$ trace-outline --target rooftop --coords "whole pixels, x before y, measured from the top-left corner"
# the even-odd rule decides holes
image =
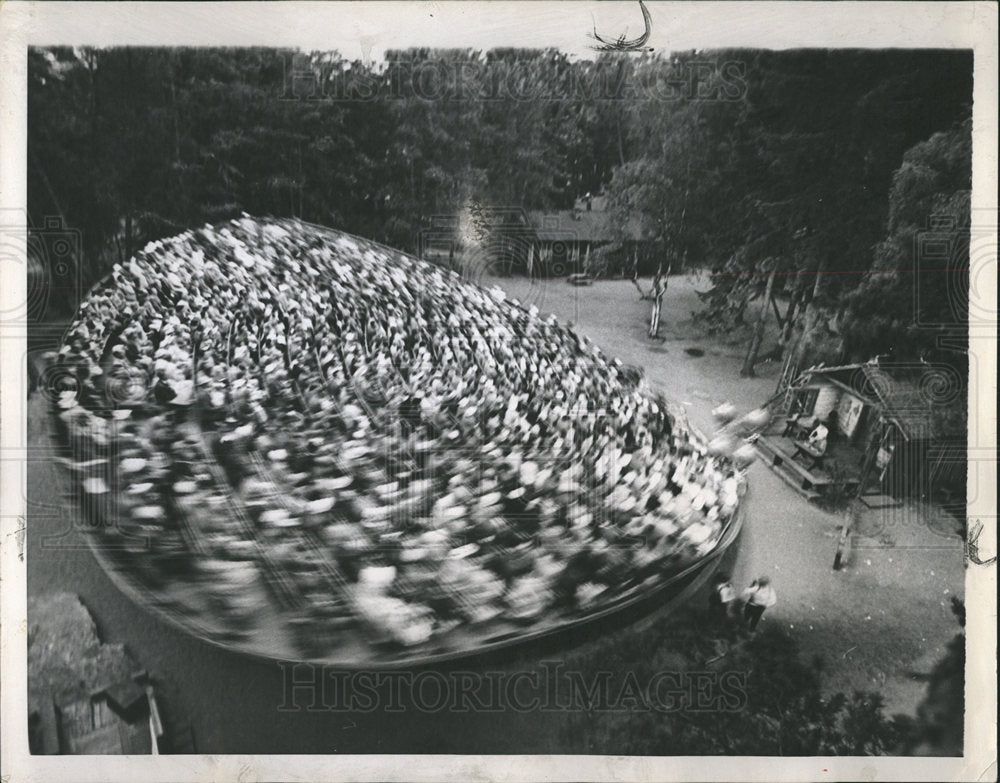
[[[643,238],[642,226],[638,217],[631,217],[623,228],[616,225],[606,195],[580,197],[572,209],[555,211],[533,210],[528,213],[529,222],[535,228],[538,239],[545,241],[556,241],[561,240],[609,243],[622,240],[639,240]]]
[[[876,402],[883,407],[888,417],[898,425],[907,438],[917,440],[964,437],[965,433],[961,411],[965,398],[963,381],[946,365],[919,363],[879,364],[876,360],[871,362],[831,367],[815,367],[805,371],[810,377],[826,375],[870,402]]]

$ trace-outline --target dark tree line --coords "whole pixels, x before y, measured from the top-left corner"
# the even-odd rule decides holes
[[[866,359],[893,348],[900,358],[916,359],[936,343],[912,329],[921,319],[905,289],[918,274],[930,294],[946,275],[952,289],[964,293],[968,264],[961,247],[968,239],[968,192],[971,187],[971,52],[807,51],[720,51],[711,56],[738,69],[744,88],[736,100],[689,100],[670,107],[628,105],[631,159],[615,169],[610,189],[622,218],[639,213],[675,264],[705,268],[714,275],[703,316],[711,328],[730,329],[751,321],[759,323],[775,311],[781,319],[781,348],[799,363],[804,353],[818,360]],[[930,273],[931,264],[913,256],[911,243],[941,215],[949,218],[956,251],[947,263],[948,273]],[[755,329],[742,372],[751,375],[760,345],[759,330]],[[865,319],[876,312],[892,323],[889,331]],[[856,324],[832,338],[830,323]],[[941,297],[925,296],[923,307],[941,308]],[[665,73],[658,60],[637,65]],[[883,295],[891,294],[891,315],[884,310]],[[961,312],[948,323],[961,331]],[[709,83],[722,77],[722,69],[708,74]],[[896,342],[905,332],[918,341]],[[780,311],[771,298],[785,300]]]
[[[967,287],[971,128],[971,53],[958,51],[720,51],[576,61],[556,51],[400,51],[378,64],[345,61],[335,54],[258,49],[51,49],[29,52],[29,212],[36,224],[57,215],[82,236],[77,278],[85,286],[151,239],[244,212],[296,217],[344,229],[413,251],[430,220],[472,203],[538,209],[567,208],[583,193],[607,192],[618,228],[641,226],[649,268],[706,269],[713,275],[703,318],[711,329],[756,324],[776,313],[781,322],[780,348],[789,358],[860,359],[891,351],[902,360],[962,353],[963,285]],[[932,223],[950,233],[955,248],[945,260],[920,252],[921,238]],[[761,344],[762,327],[754,330],[743,371],[751,375]],[[72,308],[75,296],[55,291],[52,314]]]
[[[615,153],[606,140],[607,108],[573,95],[580,69],[604,69],[605,64],[574,64],[555,51],[433,52],[422,50],[389,53],[388,62],[377,66],[344,61],[335,55],[260,49],[53,49],[31,50],[29,104],[29,212],[40,226],[44,216],[58,216],[82,235],[81,275],[85,284],[153,238],[241,213],[293,216],[349,230],[409,250],[417,249],[420,231],[434,215],[450,215],[467,202],[535,208],[567,207],[581,190],[597,190],[609,177]]]

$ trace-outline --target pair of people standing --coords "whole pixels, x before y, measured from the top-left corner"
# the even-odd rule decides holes
[[[742,596],[744,600],[743,619],[751,632],[755,630],[765,610],[776,603],[776,593],[767,576],[762,576],[751,583],[743,592]],[[725,621],[731,614],[731,610],[736,598],[736,592],[727,574],[718,574],[709,599],[710,614],[719,622]]]

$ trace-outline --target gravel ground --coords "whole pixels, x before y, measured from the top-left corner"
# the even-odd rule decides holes
[[[738,589],[764,573],[770,575],[778,595],[778,604],[765,615],[765,621],[783,623],[798,636],[804,655],[824,658],[826,687],[832,691],[881,690],[889,712],[913,712],[926,687],[910,673],[926,673],[944,653],[946,644],[959,629],[950,609],[952,596],[964,597],[963,543],[952,519],[930,505],[908,504],[902,508],[867,511],[857,528],[868,535],[856,535],[842,571],[831,570],[842,519],[807,502],[758,461],[750,468],[747,519],[732,577]],[[598,281],[591,287],[573,287],[561,281],[531,284],[524,280],[496,280],[514,296],[570,321],[605,350],[627,362],[644,366],[648,379],[686,407],[691,422],[706,432],[712,431],[711,408],[728,400],[742,412],[757,407],[773,394],[780,368],[769,362],[758,367],[758,378],[739,378],[745,344],[725,345],[698,335],[690,316],[701,305],[694,291],[708,289],[707,278],[672,277],[664,302],[661,321],[662,346],[646,337],[649,309],[630,281]],[[702,348],[704,357],[691,357],[684,348]]]
[[[59,495],[64,480],[51,462],[34,462],[28,474],[29,520],[27,539],[29,596],[65,590],[79,595],[94,617],[103,642],[125,643],[142,665],[160,678],[168,721],[171,715],[192,723],[199,753],[461,752],[568,752],[567,747],[552,745],[557,734],[545,714],[492,713],[415,715],[411,712],[284,711],[283,673],[276,664],[246,659],[191,638],[134,605],[116,589],[85,548]],[[830,690],[879,689],[885,694],[889,711],[913,711],[925,686],[911,677],[910,671],[927,672],[958,628],[949,611],[951,595],[964,595],[961,539],[947,536],[933,509],[917,507],[870,513],[861,527],[869,536],[857,537],[842,572],[832,571],[839,519],[807,503],[760,463],[751,466],[746,525],[732,572],[737,587],[764,573],[771,575],[779,600],[762,622],[786,624],[799,639],[805,655],[821,654],[826,663],[826,684]],[[648,379],[686,407],[693,425],[711,431],[711,408],[726,400],[745,411],[757,406],[773,393],[778,368],[762,364],[759,378],[741,379],[738,374],[743,346],[697,336],[689,317],[700,306],[694,290],[707,287],[707,281],[673,277],[663,305],[662,343],[646,338],[649,309],[629,281],[598,281],[594,286],[575,288],[561,281],[533,285],[526,280],[497,280],[511,295],[571,322],[603,348],[626,362],[645,367]],[[28,436],[32,446],[44,443],[43,404],[36,394],[29,411]],[[684,348],[700,348],[701,358],[685,354]]]

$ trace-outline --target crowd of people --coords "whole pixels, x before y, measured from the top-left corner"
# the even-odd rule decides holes
[[[118,522],[100,528],[121,543],[136,574],[154,587],[176,579],[200,580],[212,609],[231,618],[235,632],[252,632],[266,590],[278,598],[317,656],[350,624],[374,640],[409,646],[430,642],[456,627],[503,622],[527,625],[596,608],[646,580],[652,583],[713,549],[738,503],[739,479],[726,457],[716,457],[627,368],[557,321],[440,268],[368,241],[293,220],[257,220],[245,217],[152,243],[114,271],[85,300],[56,359],[65,376],[55,395],[61,430],[74,445],[83,490]]]

